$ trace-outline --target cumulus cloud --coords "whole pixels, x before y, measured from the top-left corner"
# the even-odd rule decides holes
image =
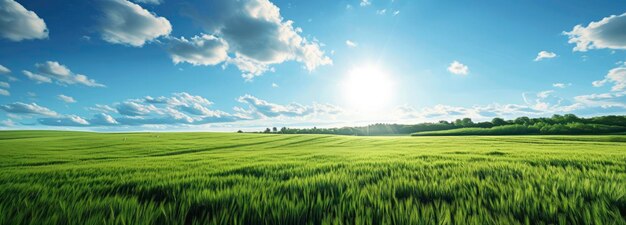
[[[179,38],[172,38],[169,45],[168,50],[173,61],[176,64],[184,62],[194,65],[214,65],[222,63],[228,59],[228,45],[224,40],[212,35],[204,34],[200,36],[195,36],[189,39],[183,37]]]
[[[557,55],[556,53],[545,51],[540,51],[537,56],[534,60],[535,61],[541,61],[543,59],[547,59],[556,57]]]
[[[59,114],[45,107],[37,105],[38,104],[34,103],[29,104],[20,102],[16,102],[14,103],[7,104],[3,105],[0,105],[0,109],[1,109],[8,113],[17,114],[22,114],[39,115],[55,117]]]
[[[314,104],[311,106],[304,105],[296,103],[291,103],[286,105],[282,105],[268,102],[248,94],[238,98],[238,102],[244,103],[248,105],[248,109],[236,108],[236,110],[242,113],[247,114],[255,118],[284,117],[302,117],[317,114],[337,114],[343,111],[339,107],[328,104]]]
[[[87,126],[91,124],[88,121],[81,117],[76,115],[65,115],[61,117],[49,118],[42,118],[38,119],[38,122],[43,125],[52,126],[76,126],[74,127],[83,126]]]
[[[574,97],[576,101],[589,107],[595,107],[608,108],[615,107],[622,108],[626,108],[626,92],[615,92],[613,93],[604,93],[596,94],[582,95]]]
[[[466,75],[469,73],[469,69],[468,66],[465,65],[455,60],[455,61],[452,62],[447,69],[449,72],[454,74],[461,75]]]
[[[111,125],[116,125],[120,123],[111,116],[111,115],[105,113],[101,113],[94,115],[94,117],[88,122],[93,125],[102,125],[106,126]]]
[[[148,105],[140,103],[142,102],[131,101],[128,101],[117,104],[115,108],[118,113],[122,115],[129,116],[139,116],[146,115],[152,112],[156,112],[157,108],[153,105]]]
[[[5,96],[10,96],[10,92],[9,91],[4,89],[0,89],[0,95]]]
[[[35,12],[27,10],[27,9],[17,2],[13,0],[0,0],[0,36],[11,41],[17,41],[33,39],[44,39],[48,37],[48,31],[45,22]]]
[[[280,86],[278,84],[274,83],[273,82],[271,86],[273,87],[271,88],[277,88]]]
[[[464,107],[445,105],[440,105],[429,107],[425,107],[418,110],[407,105],[404,105],[397,108],[395,114],[403,119],[416,119],[420,121],[425,121],[448,120],[458,118],[487,119],[495,117],[510,117],[524,115],[542,115],[546,113],[536,110],[531,107],[526,105],[510,104],[500,104],[480,105],[468,107]]]
[[[584,52],[590,49],[626,49],[626,24],[626,13],[619,15],[613,15],[606,17],[599,21],[590,22],[587,26],[580,25],[576,25],[571,31],[562,33],[569,37],[568,43],[576,44],[573,50]]]
[[[626,87],[626,63],[623,64],[610,70],[603,80],[594,81],[592,84],[595,87],[600,87],[606,84],[607,83],[613,83],[613,87],[610,89],[613,91],[621,91],[625,89]]]
[[[272,103],[249,95],[241,96],[237,100],[245,106],[233,108],[234,112],[230,113],[219,110],[213,109],[214,103],[201,96],[181,92],[166,96],[136,98],[106,105],[96,105],[87,109],[94,113],[90,116],[81,116],[73,114],[60,114],[34,103],[30,104],[18,102],[4,105],[0,105],[0,109],[12,114],[37,115],[37,124],[49,126],[94,127],[115,126],[120,127],[149,126],[183,126],[202,125],[218,123],[228,123],[252,121],[263,121],[267,119],[277,119],[283,122],[287,120],[307,120],[318,118],[317,116],[328,116],[333,118],[344,113],[342,109],[336,106],[329,104],[314,103],[310,105],[305,105],[294,103],[284,105]]]
[[[37,69],[37,74],[26,70],[22,71],[24,76],[38,83],[50,83],[55,80],[58,84],[69,85],[78,84],[87,86],[92,87],[105,87],[105,85],[98,83],[94,80],[89,78],[85,75],[73,73],[70,69],[63,65],[55,61],[47,61],[44,63],[38,63],[34,65]]]
[[[76,103],[76,101],[73,97],[61,94],[57,96],[58,99],[66,103]]]
[[[354,48],[358,46],[358,45],[357,43],[350,40],[346,40],[345,44],[347,44],[345,45],[351,48]]]
[[[136,4],[125,0],[99,0],[103,16],[100,27],[101,34],[103,39],[108,42],[118,44],[125,44],[137,47],[143,46],[146,42],[155,40],[156,38],[169,35],[172,31],[172,27],[169,21],[165,17],[160,17]]]
[[[398,106],[395,110],[395,115],[401,118],[422,121],[427,121],[448,120],[457,118],[488,119],[496,117],[512,118],[522,116],[549,116],[556,114],[579,112],[583,110],[598,106],[597,104],[593,105],[582,101],[583,97],[574,98],[573,101],[562,98],[556,95],[556,91],[552,90],[547,90],[534,93],[524,93],[522,96],[525,104],[500,104],[496,103],[485,105],[476,105],[467,107],[444,105],[438,105],[416,109],[407,105]]]
[[[376,13],[378,15],[385,15],[387,10],[385,9],[379,9],[381,10],[377,10]]]
[[[371,2],[368,0],[361,0],[359,4],[359,5],[363,7],[371,5]]]
[[[162,96],[158,97],[147,96],[139,99],[131,99],[110,105],[97,105],[88,109],[98,112],[90,119],[82,119],[86,122],[80,122],[81,120],[74,116],[58,116],[54,118],[43,118],[38,121],[42,124],[52,126],[132,126],[155,125],[199,125],[213,123],[218,123],[239,121],[246,119],[222,111],[216,110],[210,108],[213,103],[207,99],[202,97],[183,92],[173,94],[169,97]]]
[[[22,71],[22,72],[24,76],[25,76],[29,79],[34,81],[38,83],[51,83],[52,81],[52,79],[48,77],[33,73],[29,71],[25,70]]]
[[[6,82],[0,82],[0,88],[10,88],[10,84]]]
[[[296,61],[302,63],[309,72],[320,66],[332,64],[332,60],[321,49],[321,44],[314,38],[310,40],[301,36],[302,29],[293,26],[293,21],[283,19],[280,13],[279,8],[267,0],[244,0],[240,1],[219,1],[197,2],[188,7],[185,13],[200,23],[208,34],[189,38],[172,39],[169,51],[174,63],[186,62],[195,65],[213,65],[223,63],[235,65],[242,72],[242,76],[248,80],[260,75],[270,69],[272,64],[278,64],[288,61]],[[206,13],[207,10],[216,13]]]
[[[6,67],[2,65],[0,65],[0,74],[7,74],[11,73],[11,70]]]

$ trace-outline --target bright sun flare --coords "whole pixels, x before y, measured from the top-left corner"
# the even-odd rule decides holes
[[[393,83],[391,78],[387,72],[376,66],[369,65],[367,66],[361,66],[353,68],[347,75],[342,86],[344,99],[350,107],[362,113],[374,113],[379,112],[390,104],[393,92]]]

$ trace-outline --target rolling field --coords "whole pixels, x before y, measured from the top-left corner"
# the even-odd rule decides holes
[[[211,133],[131,133],[117,134],[41,131],[0,131],[0,224],[626,224],[626,136],[565,136],[365,137],[318,135],[290,135]]]

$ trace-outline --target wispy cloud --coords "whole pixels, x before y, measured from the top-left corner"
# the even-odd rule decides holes
[[[544,51],[540,51],[534,60],[535,61],[540,61],[544,59],[547,59],[557,57],[557,54],[556,54],[552,52]]]
[[[58,99],[66,103],[76,103],[76,101],[73,97],[61,94],[57,96]]]

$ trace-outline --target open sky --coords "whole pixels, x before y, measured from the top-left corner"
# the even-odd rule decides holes
[[[586,116],[626,113],[626,1],[543,1],[333,0],[311,1],[225,0],[98,0],[80,1],[0,0],[0,129],[63,129],[109,131],[126,130],[252,130],[270,126],[309,127],[329,127],[383,122],[412,123],[469,117],[477,121],[500,117],[509,119],[521,116],[535,117],[569,113]]]

